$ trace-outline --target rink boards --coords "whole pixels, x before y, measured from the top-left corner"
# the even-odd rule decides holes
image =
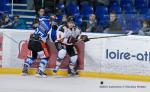
[[[79,53],[79,71],[80,69],[79,75],[82,77],[96,77],[111,78],[118,79],[135,80],[146,81],[150,81],[150,37],[136,36],[130,35],[132,36],[125,36],[108,38],[94,39],[84,44],[83,42],[78,42],[77,46]],[[0,69],[0,73],[5,74],[20,74],[21,72],[22,65],[28,51],[27,46],[28,39],[30,35],[33,31],[31,30],[20,30],[4,29],[0,29],[1,35],[2,40],[0,40],[2,50],[1,51],[1,62],[2,68]],[[51,70],[55,65],[56,55],[57,51],[56,51],[53,43],[51,43],[50,55],[50,59],[47,68],[48,68],[46,72],[50,75],[52,75],[52,71]],[[67,56],[61,67],[62,68],[58,73],[58,75],[62,75],[66,76],[67,74],[66,67],[67,69],[68,62],[69,57]],[[87,35],[91,38],[92,37],[99,37],[117,35],[115,34],[106,34],[86,33],[82,33]],[[37,61],[33,64],[32,68],[34,69],[30,69],[30,74],[35,74],[35,69],[38,65],[38,61]]]

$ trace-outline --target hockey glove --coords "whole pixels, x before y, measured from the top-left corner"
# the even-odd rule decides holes
[[[87,35],[81,35],[81,38],[80,39],[85,42],[86,42],[90,40]]]

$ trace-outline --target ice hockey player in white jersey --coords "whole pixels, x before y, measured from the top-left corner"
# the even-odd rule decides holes
[[[58,71],[63,60],[67,53],[70,56],[69,67],[71,75],[75,75],[76,74],[75,69],[74,69],[77,62],[78,57],[78,53],[76,47],[75,48],[75,43],[81,40],[84,41],[88,41],[88,37],[84,35],[81,36],[81,31],[75,24],[72,17],[70,17],[66,25],[60,25],[57,30],[57,38],[55,42],[55,45],[58,51],[57,59],[55,68],[54,68],[53,72],[56,73]]]
[[[29,41],[28,48],[30,51],[30,52],[24,63],[22,72],[24,76],[25,75],[29,74],[28,73],[28,70],[31,66],[34,61],[38,58],[40,59],[39,66],[37,70],[37,76],[41,76],[46,77],[46,74],[44,73],[46,66],[48,62],[49,54],[47,49],[46,40],[48,36],[47,34],[48,32],[51,28],[51,26],[50,26],[48,18],[43,16],[44,17],[40,17],[39,19],[40,25],[38,26],[33,34],[31,34]]]

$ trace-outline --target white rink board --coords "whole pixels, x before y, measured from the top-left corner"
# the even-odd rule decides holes
[[[85,62],[86,62],[85,66],[85,70],[88,71],[95,71],[107,73],[117,73],[122,74],[141,75],[150,75],[150,37],[136,36],[123,36],[121,37],[106,38],[91,40],[90,42],[86,43],[85,50]],[[93,37],[97,37],[97,35],[89,34],[90,35]],[[106,34],[99,34],[99,36],[106,36]]]
[[[123,36],[121,37],[105,38],[99,39],[95,39],[90,41],[85,44],[84,69],[84,71],[98,72],[111,73],[129,74],[136,75],[150,75],[150,37],[136,36]],[[4,34],[3,35],[3,57],[2,66],[5,67],[21,67],[23,63],[23,60],[19,59],[18,58],[18,42],[22,40],[25,40],[29,38],[29,35],[34,31],[28,30],[16,30],[0,29]],[[90,37],[109,36],[111,36],[111,34],[103,34],[87,33],[83,33],[86,34]],[[12,41],[15,40],[16,42]]]
[[[19,48],[19,43],[21,40],[25,40],[29,38],[29,37],[32,32],[31,30],[13,30],[11,29],[7,30],[9,29],[5,30],[3,28],[3,58],[2,67],[22,67],[23,61],[25,61],[18,58]]]

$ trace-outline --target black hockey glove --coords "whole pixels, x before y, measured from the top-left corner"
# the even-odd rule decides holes
[[[85,42],[89,41],[90,40],[87,35],[81,35],[81,40]]]

